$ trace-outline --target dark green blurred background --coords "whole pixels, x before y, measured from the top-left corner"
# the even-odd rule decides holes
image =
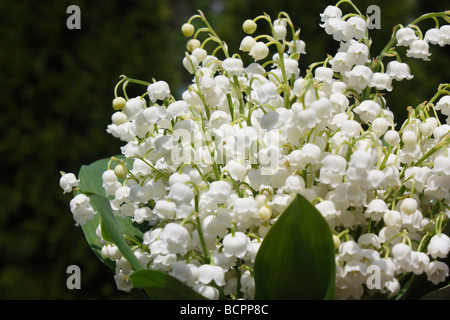
[[[296,25],[302,29],[301,37],[306,43],[307,54],[303,56],[300,65],[303,71],[314,61],[324,60],[326,53],[335,54],[336,44],[319,26],[319,15],[330,1],[254,0],[179,1],[175,0],[42,1],[26,0],[15,1],[3,0],[0,4],[0,123],[1,137],[0,148],[2,176],[0,187],[0,299],[122,299],[130,296],[116,291],[112,273],[95,256],[85,242],[81,229],[75,227],[69,208],[70,195],[63,195],[59,186],[60,170],[77,173],[81,165],[118,153],[121,143],[105,132],[113,111],[111,105],[114,87],[121,74],[148,81],[153,78],[167,81],[178,98],[190,77],[182,66],[186,40],[180,31],[181,25],[199,9],[203,11],[217,32],[228,44],[232,52],[236,52],[244,34],[241,28],[242,22],[265,12],[274,17],[280,11],[287,11]],[[405,118],[406,106],[419,104],[433,95],[439,83],[450,81],[449,49],[432,46],[432,61],[428,62],[407,59],[415,76],[410,82],[402,82],[388,97],[389,105],[400,120]],[[450,9],[443,1],[361,1],[355,0],[356,5],[364,12],[371,3],[381,7],[381,29],[372,31],[375,52],[379,52],[389,39],[392,28],[396,23],[406,24],[422,13]],[[66,268],[73,263],[81,267],[81,290],[68,290],[66,286]],[[81,10],[81,30],[67,30],[67,7],[72,4],[78,5]],[[425,30],[434,24],[422,24]],[[343,4],[344,13],[351,7]]]

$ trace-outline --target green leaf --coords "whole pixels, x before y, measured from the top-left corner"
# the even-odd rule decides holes
[[[147,270],[149,269],[135,272],[130,275],[130,278],[133,288],[144,288],[151,299],[167,300],[207,300],[204,296],[198,293],[174,277],[164,272],[153,270]]]
[[[422,300],[450,300],[450,283],[444,287],[441,288],[430,292],[419,299]]]
[[[99,213],[101,217],[103,225],[106,229],[109,236],[113,243],[118,247],[122,254],[125,258],[130,264],[134,270],[141,270],[145,268],[143,264],[135,255],[124,238],[123,233],[118,223],[110,206],[109,200],[106,197],[95,194],[89,194],[89,198],[91,199],[91,204],[95,211]]]
[[[100,223],[102,226],[102,236],[106,241],[115,243],[117,245],[116,241],[124,242],[117,239],[119,233],[123,240],[123,235],[140,240],[141,240],[145,231],[149,229],[148,225],[144,224],[139,224],[132,222],[130,218],[115,217],[110,206],[103,187],[102,175],[107,169],[110,158],[98,160],[89,165],[82,165],[78,176],[80,180],[78,188],[91,199],[91,203],[94,208],[99,214],[96,214],[93,220],[87,222],[81,227],[90,246],[99,259],[109,266],[113,271],[115,267],[114,262],[109,259],[105,259],[101,254],[101,249],[102,245],[96,233],[96,229]],[[113,228],[117,234],[114,241],[111,232],[108,228]],[[123,156],[116,156],[116,158],[123,159]],[[109,221],[108,226],[105,220]]]
[[[266,299],[281,299],[285,300],[294,299],[305,299],[314,300],[334,298],[335,276],[335,249],[331,231],[326,221],[318,210],[304,196],[298,195],[296,197],[273,225],[262,242],[255,260],[254,272],[255,286],[255,299],[259,300]]]

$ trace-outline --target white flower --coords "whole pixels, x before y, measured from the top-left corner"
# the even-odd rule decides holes
[[[442,46],[449,45],[450,43],[450,25],[442,25],[439,29],[439,45]]]
[[[398,81],[404,80],[405,79],[409,80],[413,78],[413,76],[410,72],[410,68],[408,64],[399,62],[395,60],[389,62],[386,69],[386,73],[392,78]]]
[[[73,188],[79,185],[77,184],[80,182],[73,173],[64,173],[60,179],[59,184],[62,189],[64,194],[67,193],[72,192]]]
[[[205,60],[207,56],[207,51],[201,48],[195,48],[192,52],[192,56],[193,56],[198,60],[196,61],[201,62]]]
[[[84,194],[79,194],[73,198],[70,202],[70,209],[73,214],[73,217],[76,222],[76,226],[83,226],[87,220],[92,220],[95,213],[90,203],[90,199]]]
[[[330,5],[328,5],[325,9],[323,13],[320,14],[321,19],[322,23],[331,18],[341,18],[342,16],[342,12],[340,8],[336,6]]]
[[[229,257],[234,256],[238,258],[243,258],[247,252],[248,246],[250,242],[249,238],[244,233],[240,232],[236,232],[233,234],[227,234],[224,238],[222,243],[223,245],[223,251],[225,256]]]
[[[324,200],[316,204],[315,206],[324,217],[327,221],[335,218],[340,215],[340,211],[337,210],[335,205],[333,201],[328,200]]]
[[[210,300],[215,300],[219,299],[219,296],[220,294],[218,289],[212,286],[200,283],[193,286],[193,290],[197,291],[199,293],[205,297]]]
[[[243,64],[242,60],[241,60],[237,58],[228,58],[224,60],[223,59],[222,65],[223,69],[227,72],[230,77],[236,76],[240,76],[244,71]]]
[[[369,57],[369,49],[365,44],[357,42],[355,42],[350,45],[347,50],[347,53],[346,58],[350,61],[348,62],[354,65],[362,65],[368,62],[369,62],[368,55]]]
[[[381,244],[381,242],[379,238],[376,234],[370,233],[364,233],[366,234],[362,234],[358,239],[358,242],[357,242],[361,249],[362,248],[370,248],[372,247],[377,249],[380,248]]]
[[[394,260],[398,266],[399,266],[404,269],[408,268],[411,262],[411,249],[407,244],[401,243],[396,243],[392,248],[392,253]]]
[[[342,243],[339,247],[339,259],[346,262],[350,262],[350,261],[354,260],[358,261],[361,253],[361,249],[357,243],[353,240],[349,240]]]
[[[397,228],[401,227],[402,221],[402,216],[400,212],[393,210],[387,210],[383,217],[383,220],[386,225],[393,228]]]
[[[399,29],[396,33],[397,43],[398,46],[409,46],[413,41],[418,40],[418,37],[413,29],[408,27],[407,27]]]
[[[442,234],[437,234],[432,237],[428,245],[428,254],[429,254],[434,258],[446,258],[448,254],[450,251],[450,239],[446,234],[440,233]]]
[[[425,270],[425,271],[427,275],[427,279],[433,283],[434,285],[438,285],[441,282],[445,281],[446,277],[450,276],[449,275],[449,268],[447,264],[441,261],[433,261],[428,264],[428,265]]]
[[[334,57],[330,60],[329,61],[331,68],[334,72],[338,72],[342,74],[345,74],[345,72],[350,71],[354,64],[352,62],[348,56],[346,52],[337,52]]]
[[[256,40],[251,36],[245,36],[241,42],[240,46],[240,50],[246,52],[250,52],[250,51],[255,44],[256,44]]]
[[[343,277],[345,278],[345,282],[347,282],[349,286],[354,286],[363,284],[364,281],[365,283],[366,278],[367,266],[361,262],[353,260],[346,263],[343,270]]]
[[[417,58],[418,59],[422,59],[426,61],[430,60],[429,55],[430,57],[431,53],[429,53],[429,47],[428,43],[424,40],[414,40],[410,45],[409,49],[407,51],[406,55],[409,57]]]
[[[262,60],[262,59],[266,58],[269,52],[269,48],[267,46],[264,42],[259,42],[258,40],[252,47],[249,53],[250,56],[254,58],[254,61]]]
[[[320,182],[326,184],[330,184],[331,186],[335,186],[340,183],[346,171],[347,164],[346,160],[342,156],[336,155],[327,155],[322,161],[323,165],[320,171]]]
[[[193,74],[199,67],[199,62],[195,56],[191,55],[184,57],[182,63],[183,65],[189,73]]]
[[[194,194],[191,188],[187,185],[183,183],[174,183],[171,187],[169,193],[168,198],[172,200],[179,205],[184,204],[190,204],[194,196]]]
[[[388,207],[386,203],[383,200],[379,199],[373,199],[368,204],[364,214],[367,218],[368,217],[374,221],[379,221],[384,217],[386,212],[388,211]]]
[[[440,38],[440,33],[438,28],[432,28],[428,30],[427,30],[424,37],[424,40],[434,45],[439,44]]]
[[[178,261],[173,264],[172,271],[169,273],[174,277],[190,286],[194,286],[196,284],[198,276],[198,267],[193,264],[189,263],[187,263],[184,261]]]
[[[258,101],[262,104],[267,104],[270,100],[275,99],[278,95],[277,91],[277,87],[274,82],[268,81],[259,87],[257,90],[258,97]]]
[[[323,67],[317,67],[315,70],[315,76],[316,80],[321,81],[328,83],[330,83],[332,82],[333,74],[333,70],[329,68]]]
[[[198,282],[204,284],[209,284],[213,281],[219,286],[224,286],[225,284],[224,269],[218,266],[216,266],[204,264],[197,268],[198,273],[197,278],[198,276]]]
[[[275,39],[280,40],[284,40],[286,36],[287,33],[286,22],[283,20],[278,19],[274,21],[273,25],[274,25],[273,27]]]
[[[362,39],[365,37],[367,29],[367,25],[366,21],[362,18],[358,16],[351,16],[347,21],[348,26],[349,24],[348,30],[349,36],[350,38],[354,38],[358,40]]]
[[[169,96],[170,95],[170,91],[169,86],[166,81],[157,81],[157,82],[150,84],[147,89],[147,92],[150,99],[153,103],[157,101],[158,100],[162,100]]]
[[[400,139],[400,136],[398,132],[394,130],[389,130],[385,133],[384,138],[384,139],[389,145],[394,146],[399,143]]]
[[[415,213],[417,210],[418,205],[416,200],[412,198],[407,198],[403,200],[402,199],[400,206],[400,212],[405,214],[408,215]]]
[[[164,218],[170,219],[174,217],[176,213],[176,203],[172,201],[164,200],[157,200],[155,204],[153,211],[160,219],[166,219]]]
[[[108,243],[104,245],[101,250],[101,253],[104,258],[109,258],[112,260],[118,260],[122,258],[122,254],[119,249],[116,245],[111,243]]]
[[[128,119],[135,119],[140,112],[144,110],[146,104],[144,99],[140,97],[130,98],[126,103],[125,106],[122,110],[122,112],[126,115]]]
[[[446,95],[446,96],[441,97],[437,104],[435,105],[435,109],[438,110],[440,110],[442,114],[449,116],[450,114],[450,95]]]
[[[176,117],[178,117],[188,113],[189,109],[189,105],[184,101],[181,100],[173,102],[167,106],[166,113],[167,119],[171,120]]]
[[[350,31],[350,27],[351,27],[348,23],[340,18],[331,18],[327,20],[320,26],[323,27],[326,33],[333,36],[333,40],[334,39],[337,41],[346,41],[351,39]]]
[[[388,74],[384,73],[383,73],[378,72],[374,73],[372,78],[369,84],[370,87],[374,87],[378,90],[383,90],[392,91],[392,79]]]
[[[192,240],[189,233],[186,228],[176,223],[168,223],[164,228],[160,235],[162,243],[166,245],[169,252],[175,254],[180,254],[184,255],[187,251],[187,249],[190,245]]]
[[[370,68],[363,65],[355,65],[352,70],[344,73],[347,78],[349,86],[358,90],[361,90],[366,88],[370,82],[373,76],[373,72]]]
[[[381,106],[377,103],[375,101],[369,100],[363,100],[358,106],[353,109],[355,113],[357,113],[360,117],[362,121],[367,122],[371,122],[375,120],[381,111]]]
[[[126,292],[129,292],[133,289],[129,275],[119,272],[114,277],[115,282],[118,290]]]

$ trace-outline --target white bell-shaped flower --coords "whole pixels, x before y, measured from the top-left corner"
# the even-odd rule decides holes
[[[450,239],[446,234],[442,233],[441,234],[437,234],[432,237],[429,243],[427,248],[428,250],[428,254],[429,254],[434,258],[446,258],[448,254],[450,251]]]
[[[169,252],[173,254],[179,254],[184,255],[187,251],[191,244],[192,240],[190,235],[186,228],[176,223],[171,222],[166,225],[160,235],[162,243],[166,245]]]
[[[387,65],[386,72],[390,77],[398,81],[404,80],[405,79],[409,80],[413,78],[413,76],[411,73],[409,65],[405,63],[400,62],[396,60],[392,61],[390,61]]]
[[[73,173],[65,173],[67,174],[63,174],[59,182],[60,187],[62,188],[64,192],[62,193],[68,193],[72,191],[74,187],[78,186],[79,181]]]
[[[419,59],[422,59],[426,61],[430,60],[429,56],[432,54],[429,51],[429,43],[424,40],[416,40],[411,43],[409,48],[406,53],[407,56]]]
[[[90,203],[90,199],[84,194],[79,194],[73,198],[70,202],[70,209],[72,213],[77,226],[82,226],[89,220],[93,219],[95,213]]]
[[[396,33],[397,45],[400,46],[408,46],[414,41],[418,39],[418,37],[413,29],[408,27],[404,27],[406,28],[400,28]]]
[[[377,103],[375,101],[369,100],[363,100],[358,106],[353,109],[355,113],[357,113],[360,117],[362,121],[367,122],[371,122],[375,120],[381,111],[381,106]]]
[[[174,277],[192,287],[196,284],[198,277],[198,267],[193,264],[189,263],[187,263],[184,261],[176,261],[173,265],[172,269],[170,273]]]
[[[223,245],[223,251],[225,255],[229,257],[234,256],[238,258],[243,258],[247,252],[248,246],[250,242],[248,236],[241,232],[236,232],[233,234],[227,234],[224,238],[222,243]]]
[[[223,60],[222,65],[223,69],[227,72],[230,77],[236,76],[240,76],[243,72],[244,71],[243,64],[242,60],[237,58],[225,58],[227,59]]]
[[[390,92],[393,89],[392,84],[392,79],[389,75],[389,74],[377,72],[375,73],[374,73],[372,78],[369,84],[370,87],[374,87],[378,90],[386,90]]]
[[[162,100],[169,96],[170,94],[170,89],[168,84],[164,81],[157,81],[157,82],[150,84],[147,88],[147,92],[150,99],[153,103],[157,101],[158,100]]]
[[[450,43],[450,25],[446,24],[448,25],[442,25],[439,29],[439,45],[442,46],[449,45]]]
[[[213,280],[217,286],[224,286],[225,284],[224,268],[223,270],[220,266],[216,266],[204,264],[199,267],[198,268],[198,281],[201,283],[206,284],[210,284]]]
[[[437,285],[440,283],[445,281],[445,280],[449,275],[449,268],[447,264],[441,261],[433,261],[428,264],[428,265],[425,270],[425,271],[427,275],[427,280],[431,282],[435,285]]]
[[[450,114],[450,95],[446,95],[442,97],[441,97],[437,104],[436,102],[435,108],[436,110],[440,110],[442,114],[449,116]]]
[[[439,44],[440,37],[440,33],[438,28],[431,28],[426,31],[424,38],[424,40],[431,44],[435,45]]]

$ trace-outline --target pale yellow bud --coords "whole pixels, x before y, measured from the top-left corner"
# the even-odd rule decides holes
[[[187,43],[187,50],[190,52],[194,51],[196,48],[200,48],[201,46],[201,44],[199,40],[195,39],[190,39]]]
[[[121,110],[125,107],[126,101],[123,97],[118,97],[114,99],[113,100],[112,105],[114,110]]]
[[[261,220],[265,221],[271,218],[272,214],[272,209],[269,207],[265,205],[260,208],[258,214]]]
[[[243,24],[243,28],[244,32],[248,34],[252,34],[256,31],[257,27],[257,25],[253,20],[249,19],[247,19]]]
[[[182,32],[183,33],[185,37],[189,37],[193,35],[195,30],[195,29],[193,25],[189,23],[184,23],[181,28]]]
[[[114,172],[115,174],[119,179],[124,178],[126,177],[127,173],[127,169],[124,165],[120,164],[114,168]]]

